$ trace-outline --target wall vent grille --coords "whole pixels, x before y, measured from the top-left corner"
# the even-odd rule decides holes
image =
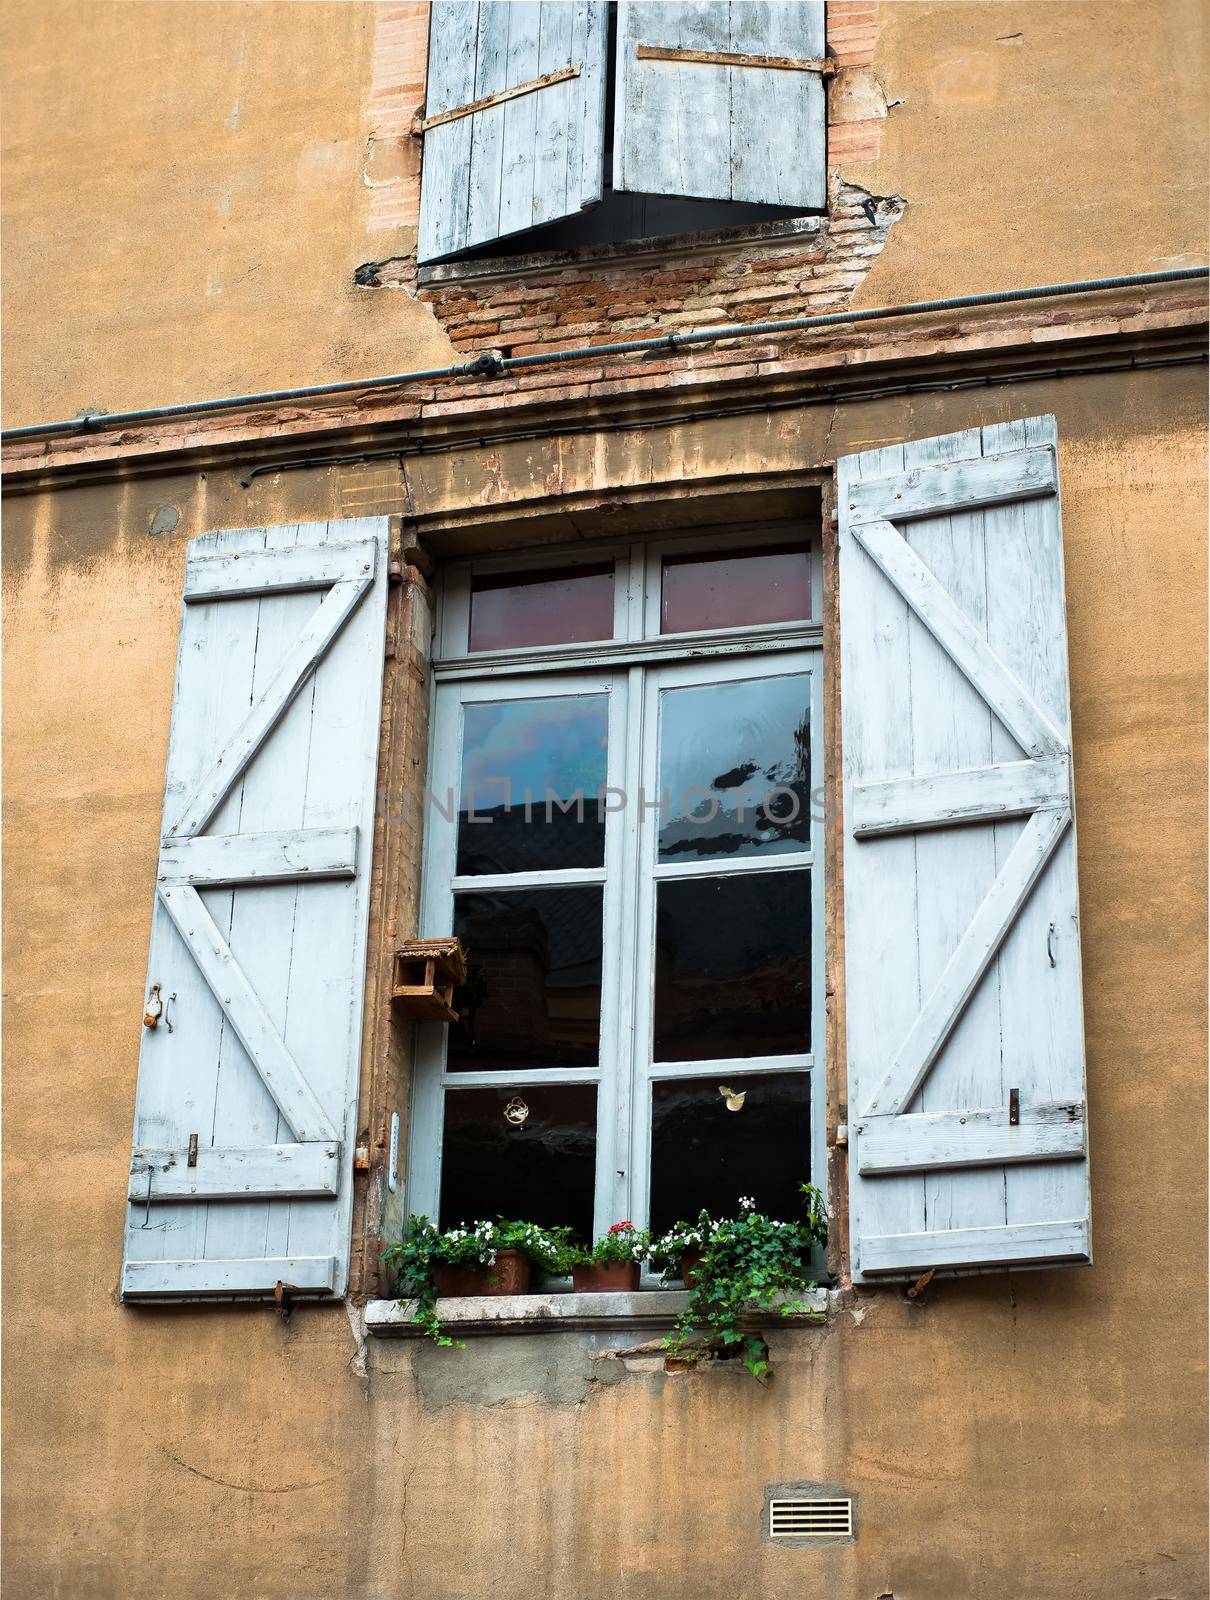
[[[851,1537],[853,1533],[852,1500],[847,1498],[817,1499],[788,1499],[782,1498],[769,1501],[769,1537],[774,1538],[836,1538]]]

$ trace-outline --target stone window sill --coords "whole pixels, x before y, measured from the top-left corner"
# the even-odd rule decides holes
[[[666,1331],[689,1303],[689,1292],[684,1290],[663,1289],[621,1293],[576,1294],[555,1292],[512,1296],[446,1297],[437,1301],[437,1317],[456,1336],[483,1334],[532,1333],[543,1331],[641,1330]],[[412,1301],[401,1306],[396,1300],[374,1300],[365,1305],[366,1334],[376,1337],[419,1337]],[[816,1325],[830,1309],[835,1296],[826,1289],[814,1289],[802,1297],[806,1312],[761,1314],[752,1318],[752,1326],[792,1327]]]

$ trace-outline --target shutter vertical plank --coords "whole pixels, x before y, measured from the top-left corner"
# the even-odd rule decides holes
[[[501,238],[527,229],[534,225],[535,171],[539,156],[537,145],[537,108],[540,95],[535,92],[504,103],[504,134],[497,233]],[[508,12],[507,81],[510,85],[534,80],[540,75],[539,50],[542,11],[546,8],[535,0],[512,0],[501,8]],[[562,85],[553,87],[556,97]]]
[[[447,123],[425,135],[422,165],[422,205],[418,251],[420,260],[437,258],[467,247],[473,119],[466,118]],[[467,103],[475,98],[476,46],[480,8],[476,0],[433,0],[429,15],[429,47],[426,87],[426,113],[435,115]]]
[[[1000,958],[1001,1003],[1005,1021],[1005,1085],[1021,1087],[1022,1095],[1039,1101],[1083,1098],[1084,1043],[1081,1006],[1062,1003],[1072,981],[1080,992],[1080,955],[1075,830],[1064,847],[1057,851],[1006,942]],[[1068,660],[1061,636],[1036,626],[1049,596],[1065,594],[1061,537],[1054,537],[1055,504],[1042,501],[1024,501],[1016,506],[985,513],[989,520],[988,564],[990,593],[989,640],[997,649],[1020,648],[1018,675],[1056,728],[1071,738]],[[1007,1219],[1010,1224],[1040,1223],[1054,1217],[1080,1217],[1086,1204],[1087,1169],[1059,1163],[1007,1170]],[[984,448],[987,453],[1058,443],[1052,418],[1041,418],[984,429]]]
[[[845,907],[851,1218],[854,1280],[910,1275],[926,1266],[962,1271],[1089,1261],[1089,1206],[1075,836],[1069,785],[1071,735],[1061,537],[1053,418],[1043,418],[917,442],[838,461],[840,518],[841,708],[845,795]],[[974,772],[1022,763],[1032,771],[1009,818],[954,816],[954,785]],[[856,789],[912,779],[911,805],[895,819],[896,832],[855,833]],[[1058,1143],[1015,1134],[1055,1107],[1068,1109],[1073,1129]],[[1008,674],[1035,710],[1025,718],[1004,688]],[[1001,1146],[989,1146],[979,1131],[1004,1122]],[[979,656],[1005,665],[1001,674],[971,669]],[[1020,488],[987,498],[991,479]],[[1042,722],[1048,737],[1030,740],[1031,727]],[[917,566],[913,582],[901,581],[909,561]],[[955,625],[936,626],[941,605]],[[953,469],[977,461],[979,472]]]
[[[348,635],[334,646],[325,672],[316,676],[311,722],[322,738],[312,738],[303,767],[303,826],[308,829],[335,826],[352,819],[358,826],[361,853],[354,878],[299,884],[296,891],[307,913],[296,917],[292,943],[294,970],[321,977],[292,985],[284,1035],[287,1045],[308,1061],[308,1080],[342,1135],[346,1162],[355,1146],[359,1074],[357,1068],[364,1002],[370,881],[369,854],[374,828],[374,804],[384,660],[379,617],[371,612],[352,618]],[[268,1254],[309,1254],[319,1246],[299,1232],[300,1212],[276,1201],[271,1208]],[[329,523],[326,536],[344,538],[375,531],[375,518],[361,523]],[[333,947],[349,953],[339,967],[329,959]],[[384,583],[385,551],[379,550],[379,581]],[[352,1040],[354,1055],[350,1070],[346,1041]],[[345,1268],[342,1263],[337,1294],[343,1291]],[[350,811],[349,794],[355,795],[357,811]]]
[[[847,816],[852,787],[860,782],[913,775],[910,608],[899,596],[881,591],[879,574],[850,540],[840,550],[842,709],[845,720],[842,742]],[[849,878],[852,847],[847,851],[845,870],[845,928],[850,1122],[860,1115],[853,1070],[864,1062],[890,1061],[922,1002],[914,893],[916,839],[909,834],[881,842],[882,868],[892,881],[912,884],[912,895],[884,896],[876,882]],[[864,1201],[863,1226],[871,1233],[921,1232],[925,1229],[924,1180],[916,1175],[893,1175],[870,1187]],[[867,477],[882,478],[903,471],[903,446],[893,446],[838,461],[839,503],[844,505],[847,483]],[[878,693],[856,693],[848,685],[876,681]],[[854,1232],[854,1268],[859,1267],[860,1237]],[[896,984],[884,980],[887,972],[896,973]]]
[[[563,216],[575,210],[578,204],[578,183],[571,183],[571,141],[573,130],[579,131],[583,119],[571,116],[573,98],[582,91],[577,80],[568,80],[531,97],[535,119],[534,150],[534,175],[531,187],[530,225],[538,225],[548,212]],[[540,6],[537,75],[542,76],[575,59],[576,7],[566,5]]]
[[[918,832],[915,842],[915,866],[923,994],[928,996],[978,909],[998,867],[992,827],[981,825]],[[915,772],[954,771],[991,763],[993,718],[987,705],[916,615],[911,618],[912,679],[911,688]],[[998,984],[981,984],[952,1032],[949,1042],[919,1091],[915,1108],[929,1113],[1001,1103],[1000,1067],[1001,1047]],[[907,522],[902,531],[910,546],[968,616],[982,628],[986,628],[987,596],[983,512],[941,516]],[[1000,1170],[981,1172],[930,1171],[924,1177],[926,1213],[929,1229],[967,1228],[1005,1222],[1004,1176]],[[981,456],[979,429],[904,445],[904,466],[908,469]],[[1020,833],[1023,823],[1005,825]]]
[[[500,103],[464,120],[464,127],[469,129],[467,240],[490,237],[498,230],[504,149],[506,105]],[[479,4],[478,30],[475,48],[473,98],[477,99],[505,88],[509,81],[508,50],[511,6],[501,3]],[[426,137],[426,154],[429,140],[437,138],[442,130],[434,129]]]
[[[799,204],[821,209],[826,206],[826,90],[822,78],[814,74],[756,69],[731,69],[731,198],[740,201],[785,205]],[[731,50],[739,53],[822,60],[825,50],[823,5],[753,2],[730,6]],[[752,139],[753,129],[762,131],[764,139]]]

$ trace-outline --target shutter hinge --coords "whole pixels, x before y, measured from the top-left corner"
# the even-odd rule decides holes
[[[187,1166],[190,1168],[196,1168],[198,1164],[199,1134],[195,1132],[190,1134],[188,1144]]]

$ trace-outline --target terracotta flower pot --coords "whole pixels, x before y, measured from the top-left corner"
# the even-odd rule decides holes
[[[700,1266],[703,1252],[700,1247],[689,1247],[684,1250],[681,1258],[680,1269],[682,1281],[687,1289],[695,1287],[698,1270]]]
[[[630,1262],[601,1263],[573,1266],[572,1271],[573,1288],[575,1293],[636,1292],[640,1285],[640,1264],[634,1260]]]
[[[439,1297],[450,1297],[520,1295],[528,1292],[531,1273],[531,1262],[517,1250],[499,1250],[494,1265],[485,1266],[469,1265],[459,1266],[441,1265],[434,1267],[434,1279]]]

